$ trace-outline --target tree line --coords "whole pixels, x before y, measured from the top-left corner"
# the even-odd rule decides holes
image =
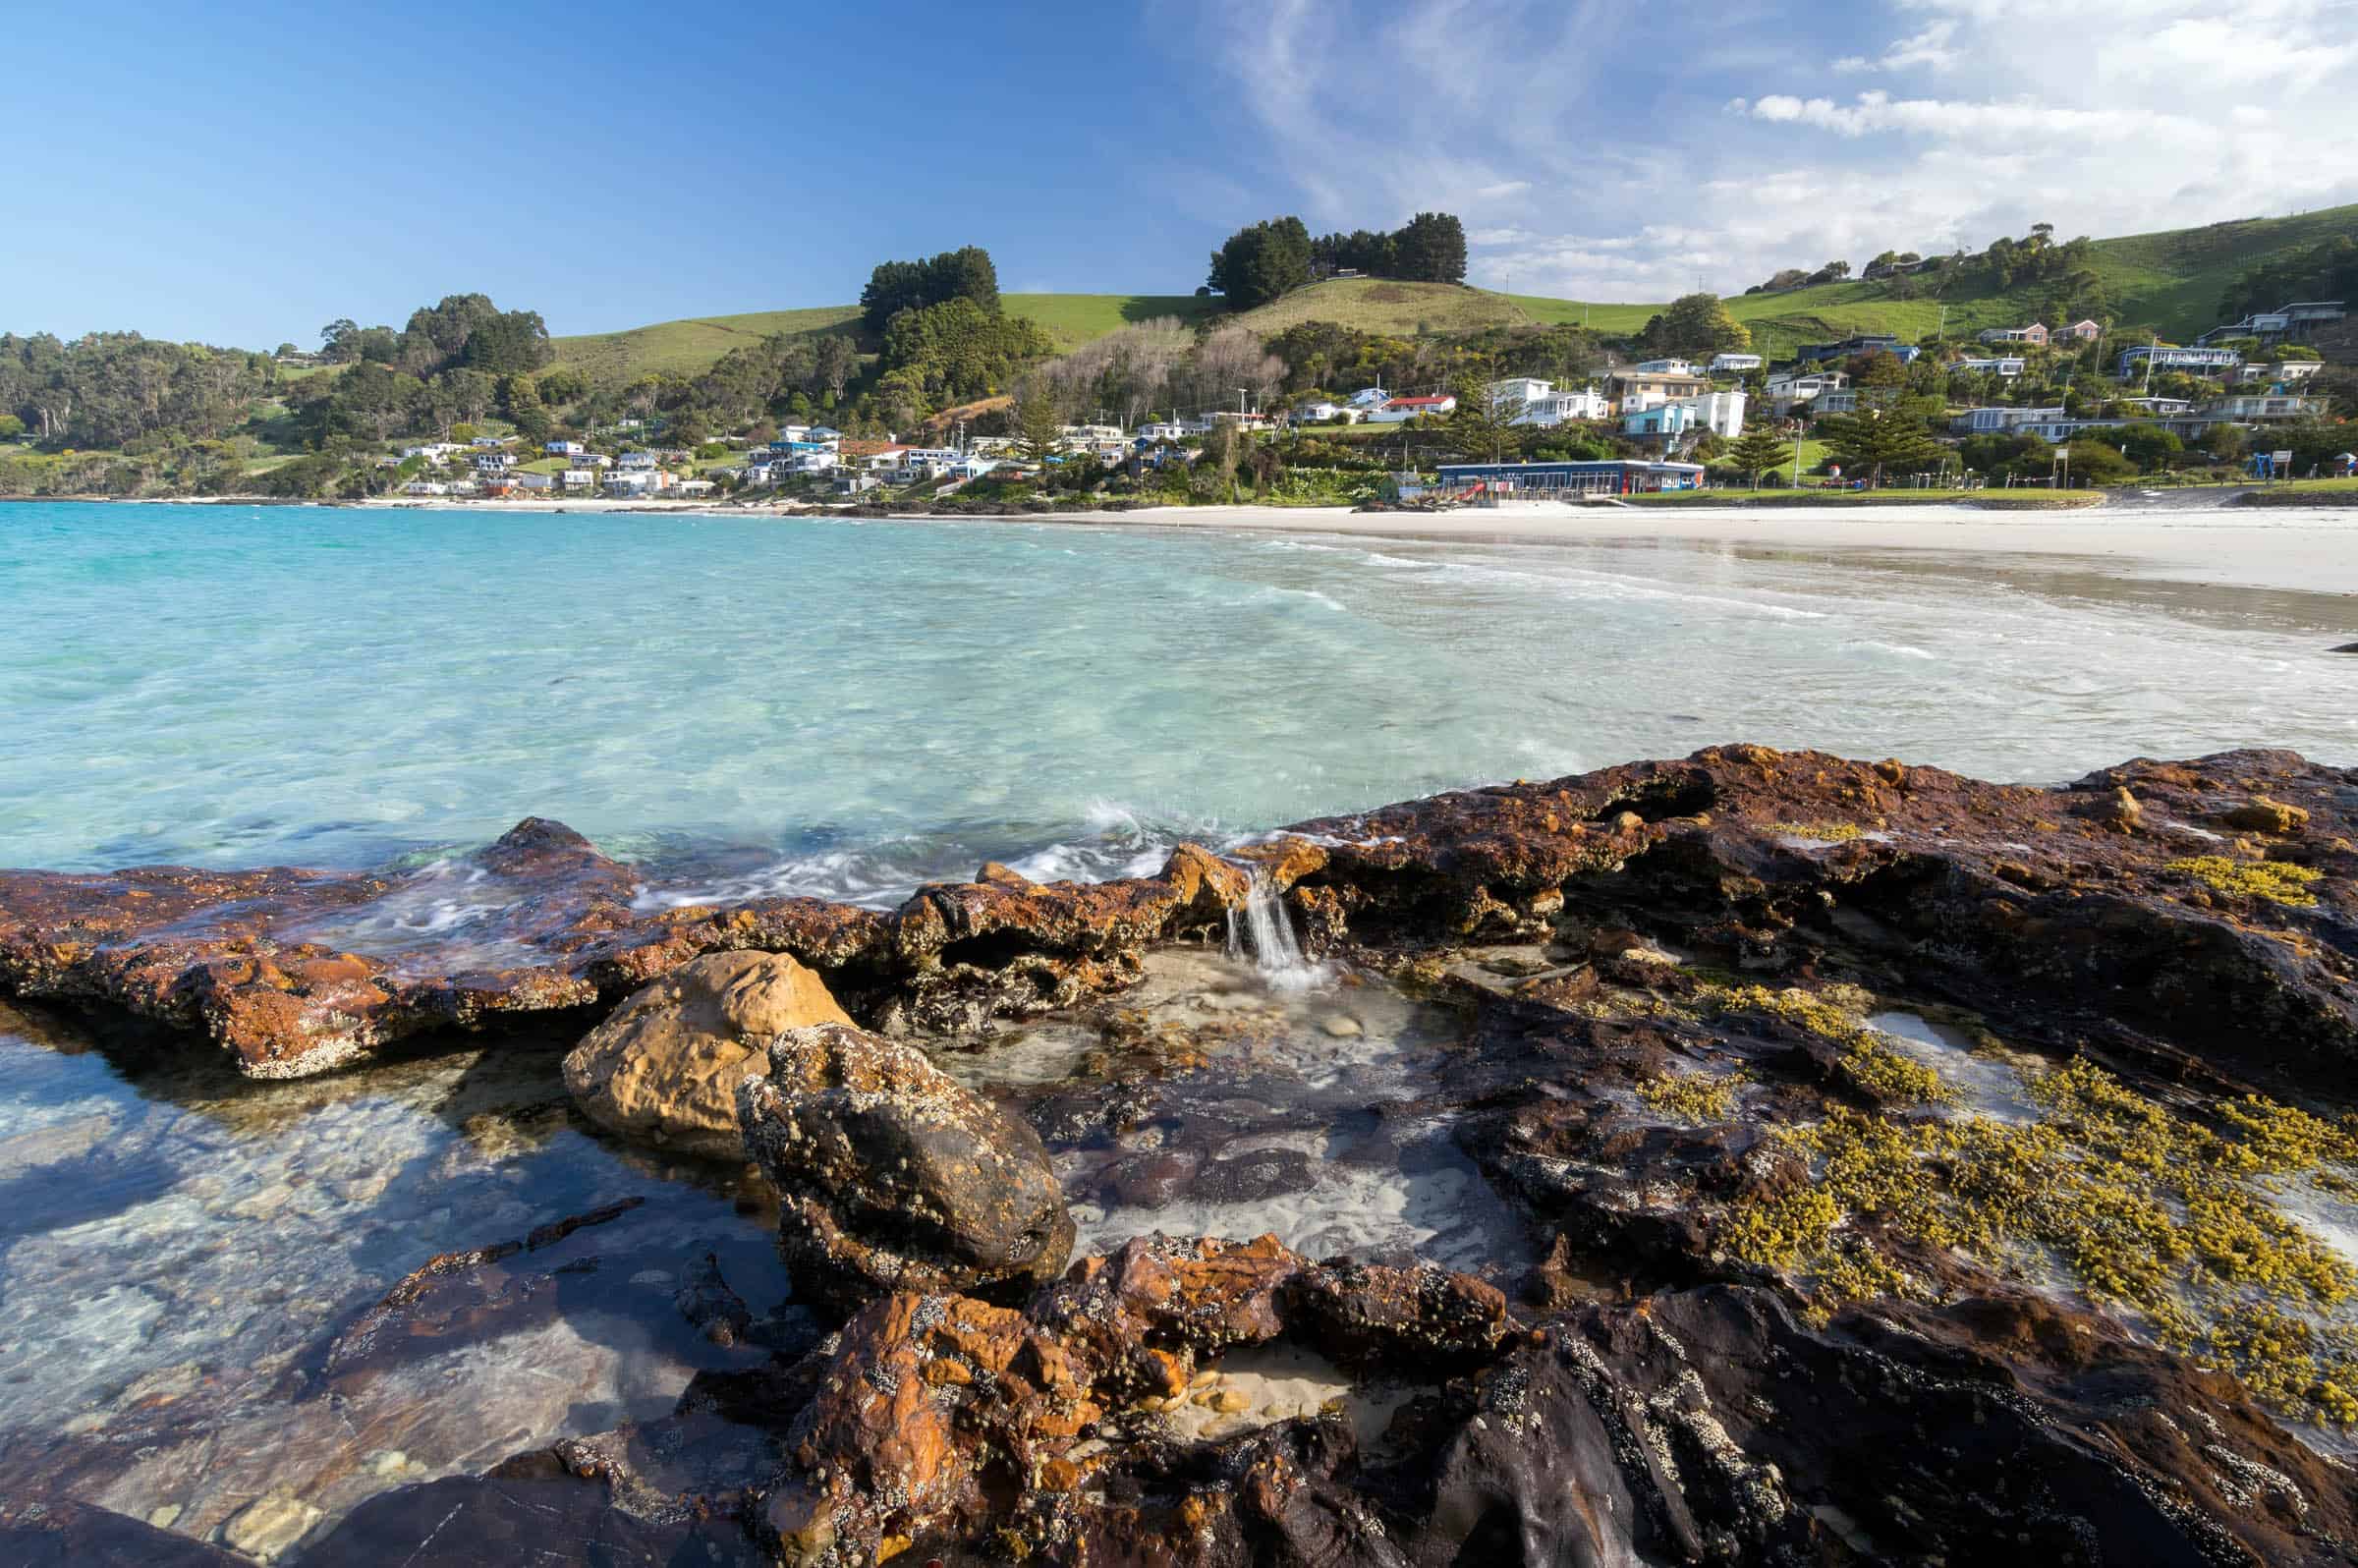
[[[91,334],[67,342],[49,334],[0,334],[0,413],[36,440],[54,447],[126,447],[177,431],[198,438],[216,437],[246,420],[252,404],[274,385],[278,372],[270,356],[194,343],[173,343],[120,332]]]
[[[552,352],[546,326],[539,312],[528,310],[501,311],[486,295],[449,295],[434,306],[419,308],[399,332],[388,326],[360,327],[351,318],[339,318],[322,328],[320,359],[330,364],[379,364],[411,377],[422,378],[460,367],[494,376],[534,372],[549,362]]]
[[[1461,221],[1452,214],[1420,212],[1399,230],[1385,233],[1361,230],[1313,238],[1299,216],[1265,219],[1240,229],[1212,253],[1205,292],[1222,297],[1239,311],[1266,304],[1320,275],[1346,269],[1402,281],[1463,283],[1467,267],[1467,243]]]

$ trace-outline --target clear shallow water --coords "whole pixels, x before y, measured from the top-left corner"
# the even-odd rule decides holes
[[[1903,757],[2006,779],[2054,780],[2126,757],[2274,743],[2341,762],[2358,757],[2358,716],[2323,641],[2281,594],[2221,594],[2191,611],[2182,588],[2107,584],[2053,563],[1994,574],[1908,561],[1624,540],[1550,547],[1232,535],[1131,525],[880,523],[37,503],[0,511],[0,864],[94,868],[140,863],[373,865],[397,854],[483,842],[530,812],[562,818],[615,852],[658,861],[674,895],[793,891],[888,901],[916,881],[1000,857],[1038,875],[1104,874],[1154,862],[1176,836],[1221,837],[1478,781],[1552,774],[1735,739]]]

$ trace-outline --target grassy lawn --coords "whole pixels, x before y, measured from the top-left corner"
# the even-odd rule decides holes
[[[1027,317],[1040,325],[1061,350],[1068,351],[1131,324],[1168,315],[1189,324],[1218,312],[1218,302],[1191,296],[1141,296],[1109,294],[1002,294],[1002,309],[1006,314]]]
[[[1369,332],[1410,337],[1422,331],[1452,333],[1474,331],[1492,326],[1529,324],[1536,319],[1514,297],[1457,285],[1364,279],[1336,279],[1298,289],[1265,306],[1229,317],[1265,337],[1310,320],[1327,321]]]

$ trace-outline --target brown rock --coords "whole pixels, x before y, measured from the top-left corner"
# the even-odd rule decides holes
[[[769,1077],[742,1077],[736,1102],[746,1147],[781,1195],[780,1247],[794,1274],[798,1295],[847,1308],[888,1290],[1023,1294],[1057,1275],[1069,1253],[1075,1231],[1047,1154],[1032,1128],[948,1079],[916,1050],[842,1024],[787,1031],[768,1046]]]
[[[566,1086],[589,1116],[616,1132],[718,1157],[740,1156],[744,1150],[736,1113],[736,1086],[745,1075],[768,1072],[767,1041],[784,1031],[821,1024],[852,1024],[815,974],[785,953],[736,952],[711,954],[690,961],[632,996],[566,1056],[564,1070]]]
[[[2298,832],[2308,823],[2310,812],[2304,809],[2278,803],[2263,795],[2255,795],[2249,802],[2218,814],[2216,819],[2224,825],[2245,831],[2281,835]]]

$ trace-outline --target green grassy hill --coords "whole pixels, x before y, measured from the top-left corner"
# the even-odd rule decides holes
[[[2217,322],[2218,297],[2242,270],[2273,254],[2358,230],[2358,204],[2280,218],[2251,219],[2098,241],[2095,268],[2107,284],[2117,321],[2183,339]],[[1375,279],[1350,279],[1313,285],[1234,319],[1267,336],[1308,319],[1329,320],[1366,330],[1404,335],[1462,332],[1494,325],[1583,323],[1609,334],[1636,332],[1662,305],[1578,301]],[[1890,332],[1912,341],[1946,324],[1952,332],[2025,323],[2045,291],[2036,284],[2001,292],[1930,291],[1900,299],[1888,283],[1849,281],[1778,293],[1728,297],[1730,312],[1751,327],[1762,351],[1779,355],[1802,343],[1865,332]],[[774,334],[856,331],[858,307],[848,305],[672,321],[619,332],[555,339],[557,362],[600,380],[626,380],[653,371],[694,374],[735,347]],[[1171,315],[1191,324],[1220,314],[1216,302],[1193,297],[1108,294],[1010,294],[1001,297],[1006,310],[1035,319],[1066,351],[1134,322]]]
[[[860,313],[858,306],[839,306],[714,316],[672,321],[610,333],[553,338],[554,364],[577,369],[598,382],[626,381],[653,372],[693,374],[707,368],[731,349],[756,344],[765,337],[782,333],[814,335],[854,329]]]
[[[1010,314],[1028,317],[1038,322],[1062,349],[1069,350],[1129,325],[1160,317],[1175,317],[1189,324],[1219,310],[1217,301],[1190,296],[1146,296],[1099,294],[1002,294],[1002,308]]]

